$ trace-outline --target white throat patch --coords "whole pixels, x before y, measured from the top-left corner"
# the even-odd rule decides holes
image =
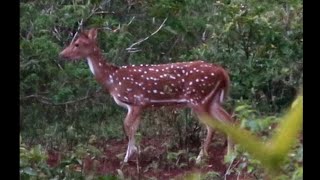
[[[87,58],[89,67],[93,75],[95,75],[93,66],[92,61],[90,58]]]

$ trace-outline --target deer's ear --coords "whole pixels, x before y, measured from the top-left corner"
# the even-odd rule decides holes
[[[89,30],[87,34],[89,39],[95,41],[97,37],[97,29],[95,28],[93,28]]]

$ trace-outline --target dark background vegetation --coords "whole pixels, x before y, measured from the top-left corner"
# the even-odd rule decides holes
[[[20,134],[20,175],[26,179],[42,176],[46,178],[83,177],[87,174],[67,170],[66,166],[60,164],[60,169],[48,167],[45,161],[48,157],[48,151],[53,150],[66,154],[63,159],[71,164],[83,165],[81,159],[83,154],[79,153],[79,149],[92,155],[103,149],[93,146],[91,142],[103,142],[114,139],[121,139],[125,141],[122,124],[126,111],[114,103],[110,96],[104,93],[100,86],[95,81],[89,69],[86,61],[69,62],[59,59],[58,54],[72,39],[80,24],[83,29],[94,27],[100,28],[98,36],[100,45],[108,62],[118,65],[149,63],[156,64],[184,61],[203,60],[221,65],[227,69],[231,78],[231,87],[230,96],[225,105],[229,112],[234,114],[239,124],[260,136],[267,138],[275,127],[279,116],[290,106],[303,84],[303,33],[302,20],[303,10],[302,1],[298,0],[283,1],[279,0],[262,1],[246,0],[227,0],[215,1],[193,0],[90,0],[21,0],[20,5]],[[190,143],[200,146],[205,130],[189,110],[158,109],[144,112],[138,134],[138,139],[154,137],[166,137],[169,148],[168,152],[173,152],[178,149],[186,149]],[[284,167],[284,179],[301,177],[302,169],[302,141],[293,150]],[[234,169],[262,178],[263,174],[259,169],[259,163],[254,161],[244,152],[239,152],[239,156],[249,158],[243,166]],[[167,17],[164,26],[155,34],[135,47],[136,51],[126,49],[134,43],[156,31]],[[176,168],[182,168],[176,164]]]

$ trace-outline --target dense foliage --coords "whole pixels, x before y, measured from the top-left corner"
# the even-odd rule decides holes
[[[23,162],[20,166],[26,169],[21,174],[34,175],[32,168],[43,161],[42,148],[64,150],[86,144],[93,136],[100,140],[115,138],[123,138],[122,123],[125,113],[124,109],[116,105],[94,80],[85,61],[69,62],[62,60],[58,57],[60,50],[70,42],[78,28],[100,27],[99,44],[109,62],[118,65],[149,63],[156,64],[200,59],[219,64],[228,69],[231,79],[230,97],[226,105],[230,111],[234,111],[242,126],[263,137],[268,137],[273,127],[278,121],[278,117],[293,101],[303,83],[303,55],[302,0],[278,1],[230,0],[220,1],[186,0],[129,0],[125,1],[99,0],[41,0],[35,1],[21,0],[20,6],[20,99],[21,135],[24,143],[32,152],[24,151]],[[188,110],[170,111],[161,109],[145,113],[139,131],[144,137],[158,135],[171,134],[172,140],[179,139],[177,147],[187,144],[188,139],[196,139],[200,141],[201,131],[196,127],[200,126]],[[300,143],[295,150],[296,158],[290,160],[289,167],[285,167],[286,176],[292,177],[301,172],[302,145]],[[128,49],[132,44],[149,36],[147,40]],[[43,172],[47,176],[55,176],[55,172]],[[156,32],[164,21],[164,26]]]

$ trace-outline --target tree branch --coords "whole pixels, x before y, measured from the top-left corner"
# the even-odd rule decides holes
[[[60,103],[53,103],[51,99],[47,97],[36,94],[31,95],[20,98],[20,100],[25,100],[30,98],[34,98],[38,100],[41,103],[49,105],[57,106],[71,104],[77,103],[81,101],[83,101],[87,99],[91,98],[95,96],[100,92],[101,92],[101,89],[89,95],[88,96],[88,91],[86,96],[78,99],[68,101]]]
[[[79,32],[82,27],[83,23],[83,17],[79,23],[78,22],[79,25],[77,30],[71,42],[72,44],[73,42],[75,39],[75,38]]]
[[[150,36],[147,36],[147,37],[136,42],[131,45],[130,47],[126,48],[126,49],[129,53],[133,53],[139,51],[141,51],[136,48],[133,47],[137,45],[138,45],[150,38],[150,37],[154,35],[163,27],[165,22],[166,22],[167,18],[162,22],[162,23],[157,30],[153,32]]]

